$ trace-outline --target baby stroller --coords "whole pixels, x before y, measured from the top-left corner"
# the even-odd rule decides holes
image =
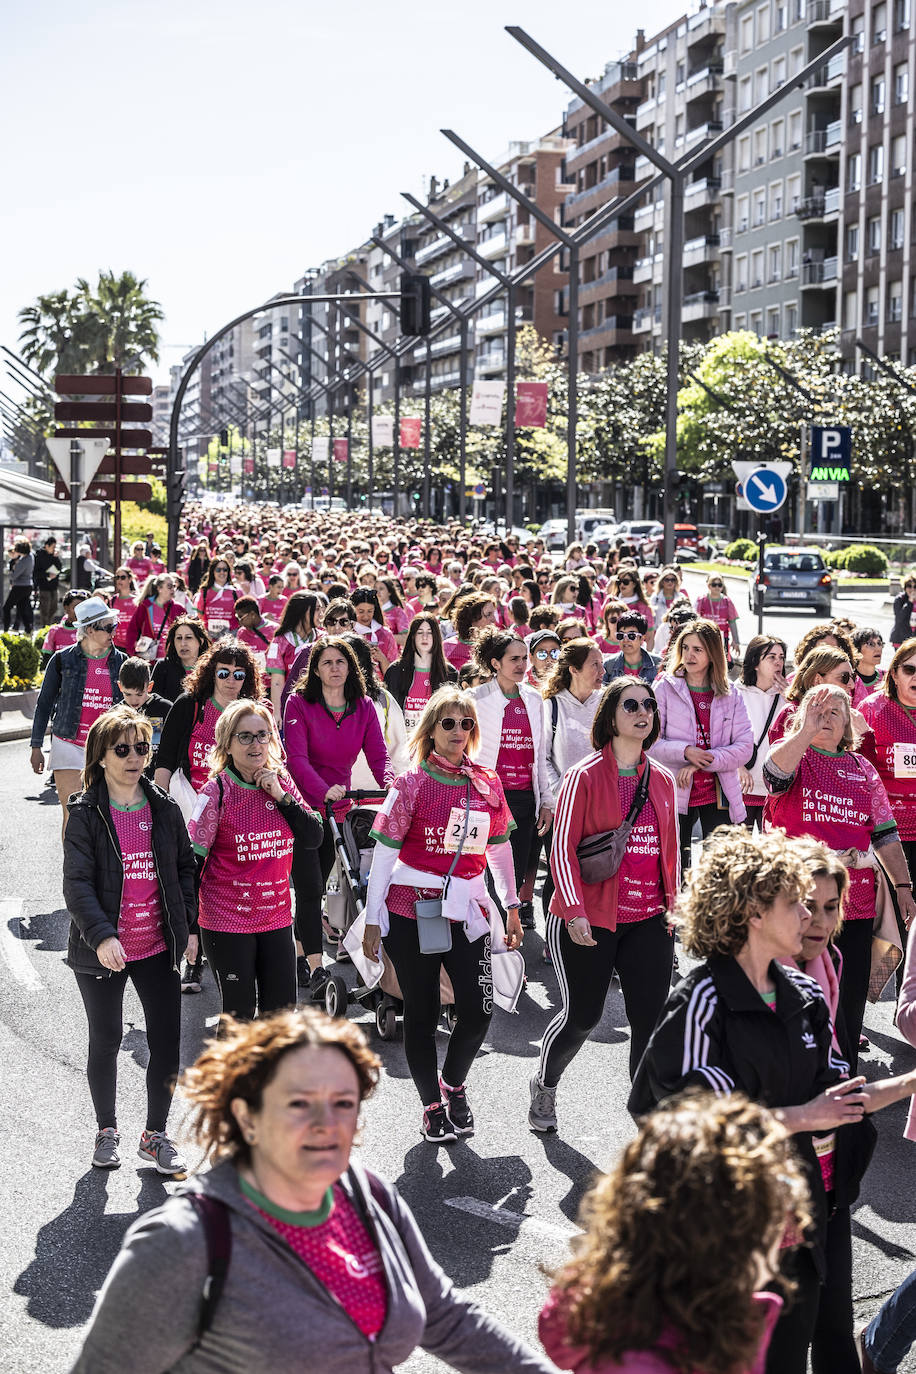
[[[350,791],[344,797],[355,802],[339,823],[330,804],[326,808],[326,823],[330,826],[335,846],[335,865],[326,894],[323,924],[330,939],[340,942],[364,910],[374,843],[370,835],[376,812],[386,792]],[[397,1018],[404,1012],[401,992],[395,971],[381,948],[380,955],[384,970],[381,980],[372,988],[367,987],[361,977],[351,993],[342,977],[332,974],[325,990],[325,1009],[331,1017],[343,1014],[350,999],[373,1011],[378,1035],[385,1040],[393,1040],[397,1034]],[[440,997],[448,1029],[452,1029],[455,1020],[454,997],[450,980],[443,969],[440,973]]]

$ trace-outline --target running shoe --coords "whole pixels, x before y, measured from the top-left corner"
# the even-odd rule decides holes
[[[521,902],[519,909],[519,917],[522,928],[526,930],[531,930],[535,929],[535,922],[534,905],[532,901]]]
[[[871,1047],[871,1043],[864,1033],[859,1035],[858,1048],[859,1052],[862,1053],[869,1051]]]
[[[443,1104],[439,1102],[427,1107],[424,1111],[421,1129],[421,1135],[428,1141],[439,1143],[454,1142],[458,1137]]]
[[[181,994],[196,994],[202,991],[202,959],[199,959],[192,964],[186,961],[181,981]]]
[[[306,988],[310,987],[311,971],[308,964],[308,958],[304,955],[300,955],[296,957],[297,979],[297,985],[301,988]]]
[[[312,972],[308,987],[308,994],[313,1002],[323,1002],[326,987],[331,976],[325,967],[320,966]]]
[[[556,1103],[556,1086],[550,1087],[542,1084],[536,1073],[530,1080],[531,1103],[528,1116],[529,1126],[535,1131],[544,1133],[557,1130]]]
[[[164,1132],[144,1132],[141,1136],[137,1155],[143,1160],[154,1163],[159,1174],[170,1175],[186,1172],[187,1164],[177,1147]]]
[[[448,1087],[440,1077],[440,1085],[447,1114],[453,1128],[458,1136],[474,1134],[474,1122],[473,1115],[469,1106],[464,1085],[454,1088]]]
[[[104,1169],[111,1169],[120,1168],[121,1160],[119,1152],[120,1137],[116,1128],[108,1127],[99,1130],[96,1137],[94,1151],[91,1162],[93,1167]]]

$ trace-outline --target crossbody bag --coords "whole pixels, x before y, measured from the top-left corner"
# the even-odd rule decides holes
[[[468,832],[470,818],[471,786],[468,779],[466,785],[465,810],[462,832],[455,854],[444,881],[441,896],[430,899],[417,899],[415,904],[420,952],[424,954],[440,954],[450,951],[452,947],[451,922],[443,916],[443,907],[450,881],[462,852]]]
[[[646,758],[643,774],[639,779],[632,803],[621,825],[612,830],[600,832],[580,841],[576,848],[582,882],[588,885],[600,883],[616,875],[620,867],[632,828],[648,797],[651,764]]]

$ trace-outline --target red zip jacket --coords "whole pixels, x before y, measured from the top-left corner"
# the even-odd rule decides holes
[[[556,887],[550,910],[567,922],[584,915],[593,926],[616,930],[618,875],[597,884],[586,885],[582,882],[576,849],[582,839],[620,826],[624,818],[621,812],[618,789],[618,766],[610,742],[600,751],[589,755],[567,771],[561,785],[554,824],[550,863]],[[650,773],[649,798],[655,808],[661,841],[660,865],[666,910],[672,909],[680,884],[680,862],[676,780],[667,769],[653,760]],[[645,756],[637,771],[640,778],[646,765]]]

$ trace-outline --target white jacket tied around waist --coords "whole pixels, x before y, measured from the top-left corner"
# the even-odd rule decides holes
[[[495,679],[472,689],[469,694],[475,701],[481,737],[475,763],[495,771],[500,747],[503,717],[508,701]],[[520,687],[520,695],[527,712],[534,750],[532,777],[536,811],[543,805],[555,810],[555,800],[550,784],[547,768],[547,741],[545,733],[542,697],[535,688],[523,683]]]

